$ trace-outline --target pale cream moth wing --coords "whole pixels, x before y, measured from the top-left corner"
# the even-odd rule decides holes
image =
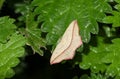
[[[78,47],[82,45],[81,35],[80,37],[79,32],[79,28],[78,24],[76,20],[75,20],[73,21],[72,21],[66,30],[62,37],[60,42],[58,44],[53,52],[50,60],[50,64],[53,64],[58,63],[64,60],[72,59],[74,57],[75,51]]]

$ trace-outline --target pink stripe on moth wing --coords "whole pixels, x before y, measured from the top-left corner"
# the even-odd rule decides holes
[[[80,37],[79,32],[79,28],[78,24],[76,20],[72,21],[68,27],[63,35],[62,39],[61,40],[58,44],[53,52],[50,60],[50,64],[55,64],[60,62],[64,60],[73,59],[73,58],[75,54],[75,50],[82,45],[81,35]]]

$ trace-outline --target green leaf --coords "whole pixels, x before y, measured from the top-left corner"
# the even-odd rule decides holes
[[[108,16],[103,19],[104,23],[109,23],[110,24],[111,23],[113,27],[120,27],[120,12],[114,11],[112,12],[112,16]]]
[[[119,11],[120,11],[120,0],[115,0],[117,3],[114,7]]]
[[[43,51],[39,48],[44,47],[45,47],[45,41],[41,36],[41,31],[39,27],[38,29],[38,25],[39,23],[38,22],[34,20],[35,15],[31,12],[30,11],[27,15],[26,20],[26,26],[25,33],[27,40],[27,44],[31,46],[34,52],[36,52],[43,56]]]
[[[21,22],[21,23],[25,22],[26,24],[26,20],[27,16],[32,9],[32,7],[30,7],[30,5],[26,3],[18,3],[16,4],[15,5],[15,9],[16,7],[15,12],[15,13],[19,13],[23,16],[19,16],[17,19],[20,21],[17,23]]]
[[[91,78],[89,79],[107,79],[106,76],[103,75],[99,73],[100,74],[97,74],[91,73]]]
[[[120,79],[120,76],[116,76],[115,79]]]
[[[23,47],[21,46],[24,46],[26,41],[25,42],[25,38],[21,35],[14,33],[16,34],[13,34],[10,38],[10,40],[6,43],[4,44],[0,43],[0,79],[10,78],[11,77],[15,74],[13,70],[12,71],[12,67],[15,67],[19,62],[19,61],[18,57],[22,57],[23,56],[25,51]]]
[[[27,40],[27,44],[31,46],[34,52],[36,52],[43,56],[43,52],[40,48],[40,47],[44,47],[45,45],[44,39],[41,38],[41,33],[40,29],[32,29],[34,30],[30,29],[27,29],[26,31],[27,37],[26,35]]]
[[[12,23],[16,20],[10,18],[6,16],[7,17],[0,17],[0,42],[3,43],[7,42],[7,40],[8,40],[10,35],[14,32],[15,32],[16,26]]]
[[[91,78],[87,75],[85,74],[81,76],[80,79],[89,79]]]
[[[91,73],[89,78],[89,76],[85,74],[80,77],[80,79],[107,79],[107,77],[102,74],[98,73],[99,74],[92,73]]]
[[[90,67],[90,69],[93,73],[97,73],[101,72],[104,73],[104,71],[106,75],[112,77],[117,76],[115,75],[119,76],[120,74],[120,68],[119,70],[120,66],[120,61],[119,63],[120,57],[119,53],[120,51],[120,40],[119,38],[112,40],[113,44],[105,44],[103,40],[104,39],[99,37],[98,40],[97,46],[90,46],[90,50],[88,54],[84,53],[82,55],[82,62],[79,63],[80,68],[85,69],[89,69]]]
[[[97,46],[90,46],[90,50],[87,55],[86,53],[84,54],[83,52],[82,58],[82,62],[80,64],[80,68],[85,69],[86,69],[90,68],[92,72],[96,73],[100,72],[98,71],[104,72],[107,66],[103,63],[103,59],[106,55],[107,54],[110,52],[106,50],[108,49],[105,49],[107,45],[101,43],[103,43],[103,38],[98,38],[98,41]]]
[[[0,10],[2,6],[5,0],[0,0]]]
[[[103,26],[104,32],[105,30],[105,34],[108,38],[109,37],[115,36],[113,34],[114,28],[110,28],[109,26]]]
[[[98,27],[97,21],[101,22],[104,17],[105,17],[105,13],[103,12],[111,12],[111,8],[109,4],[106,2],[109,0],[73,0],[50,0],[46,1],[42,0],[34,0],[31,5],[38,6],[35,10],[34,14],[40,14],[38,18],[38,21],[44,21],[44,22],[41,29],[42,29],[43,32],[48,32],[47,36],[46,37],[47,44],[50,45],[55,44],[57,41],[62,35],[67,27],[73,20],[77,19],[80,27],[80,35],[82,36],[82,40],[85,42],[89,42],[90,38],[91,38],[90,33],[97,34],[99,30]]]
[[[111,12],[112,15],[110,15],[104,18],[103,21],[105,23],[113,24],[111,25],[114,27],[120,27],[120,0],[115,0],[117,3],[117,5],[113,6],[119,11],[114,11],[116,10],[112,11],[112,14]]]
[[[25,4],[17,4],[16,7],[16,13],[20,13],[24,16],[21,16],[18,18],[20,22],[21,20],[22,24],[24,22],[26,27],[24,28],[20,28],[21,33],[23,33],[23,36],[24,34],[27,40],[27,45],[31,46],[31,49],[32,47],[34,54],[35,52],[38,53],[43,56],[43,51],[39,48],[44,47],[45,47],[45,41],[41,36],[41,31],[39,27],[40,27],[39,22],[38,23],[35,19],[36,15],[31,11],[32,9],[33,8],[29,5],[24,3]]]
[[[119,38],[112,40],[113,44],[108,46],[108,50],[112,51],[107,55],[106,56],[104,59],[105,60],[107,60],[106,63],[110,63],[110,64],[107,69],[106,71],[106,75],[109,75],[113,77],[113,76],[118,75],[119,77],[120,73],[120,60],[119,62],[120,58],[120,54],[119,56],[120,52],[120,39]]]

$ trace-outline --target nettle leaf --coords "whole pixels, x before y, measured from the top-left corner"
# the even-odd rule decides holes
[[[105,17],[103,20],[104,23],[111,23],[113,27],[120,27],[120,0],[115,0],[117,3],[118,4],[114,6],[116,10],[117,8],[117,11],[115,11],[115,10],[111,12],[112,15]]]
[[[85,69],[89,69],[90,68],[92,72],[96,73],[100,72],[98,71],[104,72],[107,66],[102,62],[104,62],[104,58],[106,55],[107,54],[110,52],[106,49],[107,45],[103,43],[103,38],[98,38],[98,41],[97,46],[90,46],[90,50],[88,54],[84,53],[82,55],[82,62],[79,64],[80,68]]]
[[[17,4],[15,4],[15,9],[16,7],[15,13],[20,13],[25,16],[19,16],[17,19],[20,21],[25,21],[26,16],[29,10],[30,10],[29,5],[28,5],[24,3],[19,4],[21,3]]]
[[[39,22],[38,23],[35,19],[36,15],[31,11],[32,9],[32,7],[27,4],[17,4],[16,7],[16,13],[20,13],[24,16],[21,16],[17,19],[20,21],[24,21],[26,27],[24,28],[20,28],[21,33],[23,33],[23,36],[24,34],[27,40],[27,45],[31,46],[31,49],[32,47],[34,54],[35,52],[41,54],[39,55],[43,55],[43,51],[39,48],[44,47],[45,47],[45,41],[41,36],[41,31],[39,27],[40,27]]]
[[[114,0],[118,3],[115,5],[115,7],[119,12],[120,10],[120,0]]]
[[[34,52],[36,52],[43,56],[43,51],[39,48],[44,47],[45,47],[45,41],[41,36],[41,31],[39,27],[38,29],[38,22],[36,21],[34,21],[34,16],[36,16],[32,13],[28,13],[27,15],[26,22],[26,28],[25,32],[26,30],[25,34],[27,39],[27,44],[31,46]]]
[[[10,18],[6,16],[7,17],[0,17],[0,42],[3,43],[7,42],[7,39],[9,39],[9,37],[14,31],[15,33],[16,26],[12,23],[16,20]]]
[[[106,75],[114,76],[117,75],[120,77],[120,60],[119,62],[120,58],[120,38],[119,38],[112,40],[113,44],[108,46],[108,50],[112,51],[107,55],[106,55],[104,59],[105,61],[105,63],[110,64],[107,69],[106,71]]]
[[[44,47],[45,47],[45,41],[41,36],[41,31],[39,27],[39,21],[38,23],[35,19],[36,15],[33,13],[32,12],[32,7],[30,5],[23,3],[25,4],[16,4],[16,9],[17,7],[16,12],[16,13],[20,13],[24,16],[20,16],[18,19],[20,21],[24,21],[26,27],[24,28],[20,28],[22,34],[23,33],[24,34],[27,40],[27,45],[31,46],[31,49],[32,47],[34,54],[35,52],[41,54],[39,55],[43,55],[43,51],[39,48]]]
[[[105,44],[102,40],[102,38],[97,38],[99,39],[98,44],[96,47],[92,46],[90,46],[90,52],[87,54],[83,53],[82,56],[82,62],[80,62],[80,68],[84,69],[88,69],[90,68],[93,73],[97,73],[100,72],[104,73],[104,71],[106,75],[109,76],[113,77],[117,75],[119,76],[120,74],[120,68],[119,70],[120,66],[120,62],[117,60],[120,60],[120,54],[119,56],[120,49],[119,45],[120,40],[119,38],[112,40],[113,44]]]
[[[91,73],[89,78],[89,76],[85,74],[80,77],[80,79],[107,79],[107,77],[99,73],[99,74]]]
[[[12,71],[12,67],[15,67],[19,62],[19,61],[18,57],[22,57],[23,56],[25,51],[23,47],[21,46],[24,46],[26,41],[25,42],[25,38],[21,35],[14,33],[16,34],[12,34],[12,36],[11,36],[9,41],[8,42],[4,44],[0,43],[0,79],[10,78],[11,77],[15,74],[13,70]]]
[[[78,23],[80,27],[80,35],[82,36],[82,40],[85,42],[89,42],[90,38],[90,33],[97,34],[99,30],[98,27],[97,21],[101,22],[104,17],[105,17],[105,13],[103,12],[111,12],[111,10],[112,10],[110,6],[107,2],[109,0],[73,0],[51,0],[47,1],[41,0],[34,0],[31,5],[38,6],[35,10],[34,14],[40,14],[38,18],[39,21],[43,21],[44,22],[41,29],[42,29],[43,32],[48,32],[47,36],[46,37],[47,44],[50,45],[55,44],[57,41],[62,35],[67,27],[70,23],[70,22],[74,20],[78,20]],[[38,4],[35,4],[36,3]]]
[[[112,23],[112,26],[115,27],[120,27],[120,12],[114,11],[112,12],[112,16],[108,16],[103,19],[104,23]]]

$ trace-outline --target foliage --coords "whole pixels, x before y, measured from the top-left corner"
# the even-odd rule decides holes
[[[80,65],[80,68],[85,69],[86,69],[90,68],[91,70],[91,72],[96,73],[100,73],[98,72],[105,73],[105,75],[113,77],[116,75],[120,76],[119,75],[120,71],[119,70],[119,61],[116,60],[119,60],[120,56],[119,58],[119,48],[120,50],[119,45],[120,39],[118,38],[117,38],[113,40],[112,39],[112,44],[105,44],[102,39],[102,42],[101,39],[103,38],[97,38],[99,39],[97,45],[98,46],[93,47],[95,46],[90,46],[90,50],[88,54],[82,54],[82,62],[78,65]]]
[[[0,10],[2,6],[5,0],[0,0]]]
[[[119,19],[120,15],[120,0],[115,0],[117,4],[113,7],[117,10],[113,10],[112,13],[112,15],[110,16],[105,17],[103,20],[104,23],[112,23],[112,26],[115,27],[119,27],[120,25],[120,17]]]
[[[90,38],[90,33],[97,34],[99,30],[98,27],[97,21],[101,22],[103,17],[105,17],[105,13],[103,12],[111,12],[111,8],[110,5],[108,5],[106,0],[103,1],[99,0],[93,1],[95,0],[83,0],[85,1],[78,0],[74,0],[74,3],[73,0],[55,0],[51,0],[44,2],[44,0],[34,0],[31,5],[38,6],[35,10],[35,13],[41,15],[38,18],[38,20],[43,21],[45,22],[42,24],[42,28],[41,28],[43,32],[48,32],[47,36],[46,37],[47,44],[50,45],[56,43],[59,38],[64,32],[66,28],[69,24],[71,22],[76,19],[77,19],[80,27],[80,33],[84,42],[89,42]]]
[[[0,19],[0,35],[1,33],[0,38],[0,42],[3,43],[7,42],[6,38],[7,40],[11,34],[15,32],[16,26],[13,24],[14,20],[15,19],[11,19],[7,17],[3,17],[1,18]]]
[[[42,56],[44,56],[44,53],[42,49],[52,51],[61,37],[65,31],[67,27],[73,20],[77,20],[79,25],[80,30],[80,34],[82,38],[83,43],[84,43],[82,47],[78,48],[75,58],[71,61],[67,63],[72,63],[73,67],[75,65],[79,65],[79,68],[83,70],[88,70],[90,74],[83,74],[80,78],[81,79],[107,79],[112,78],[119,79],[120,77],[120,54],[119,56],[120,48],[120,34],[119,36],[120,28],[120,0],[66,0],[33,0],[24,2],[20,1],[23,3],[18,2],[18,3],[13,1],[10,3],[6,0],[1,0],[0,3],[1,14],[0,21],[0,79],[11,78],[15,73],[13,69],[16,65],[20,62],[18,58],[24,56],[25,49],[26,50],[27,50],[26,46],[30,46],[32,49],[33,53],[37,53]],[[14,17],[8,14],[5,16],[2,12],[4,8],[3,3],[14,4],[14,7],[11,8],[14,9],[14,15],[18,16]],[[80,79],[76,75],[73,79]],[[48,54],[47,51],[46,54]]]
[[[30,8],[32,8],[26,4],[18,4],[17,3],[16,8],[17,6],[16,13],[20,13],[19,12],[24,16],[21,16],[17,19],[20,21],[24,21],[25,25],[25,28],[20,28],[21,34],[22,32],[25,36],[27,40],[27,45],[31,46],[35,54],[35,52],[36,52],[43,56],[43,51],[39,49],[42,47],[45,47],[45,41],[41,36],[41,32],[42,34],[41,30],[38,25],[39,25],[39,22],[38,21],[34,21],[36,20],[34,19],[36,15],[33,13],[32,13]]]
[[[11,68],[11,67],[15,67],[19,62],[18,57],[20,57],[24,55],[24,48],[22,47],[25,43],[25,38],[21,35],[14,33],[16,34],[14,34],[11,36],[9,41],[5,44],[0,43],[0,79],[4,79],[5,77],[9,78],[10,77],[14,74],[14,72]]]

